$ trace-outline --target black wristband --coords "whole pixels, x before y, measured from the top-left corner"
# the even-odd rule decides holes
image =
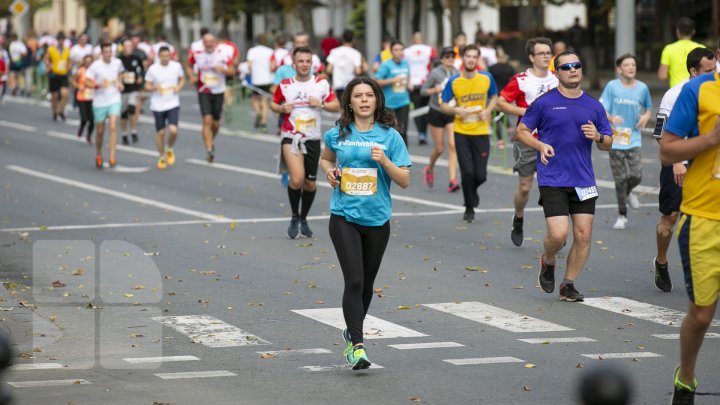
[[[602,134],[600,134],[600,139],[596,141],[596,142],[600,144],[604,142],[604,135]]]

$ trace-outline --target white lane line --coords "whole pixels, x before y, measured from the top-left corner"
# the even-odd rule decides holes
[[[331,351],[326,349],[320,348],[312,348],[310,349],[290,349],[275,351],[260,351],[255,353],[267,356],[280,357],[290,356],[295,355],[318,354],[325,354],[332,353]]]
[[[585,337],[563,337],[559,338],[540,338],[520,339],[517,340],[532,344],[545,344],[568,343],[593,342],[596,342],[597,340]]]
[[[207,315],[190,315],[188,316],[177,316],[153,317],[152,319],[172,328],[185,335],[191,338],[193,342],[200,343],[206,346],[214,348],[245,346],[263,345],[271,343],[242,330],[217,318]]]
[[[107,195],[158,208],[190,216],[198,217],[207,220],[223,222],[227,221],[227,218],[212,214],[184,208],[154,200],[106,188],[93,185],[87,183],[45,173],[14,165],[9,165],[5,167],[9,170],[54,182]]]
[[[29,132],[33,132],[37,131],[37,128],[35,127],[8,121],[0,120],[0,126]]]
[[[651,336],[662,339],[669,340],[677,340],[681,337],[680,336],[679,334],[652,334]],[[711,333],[709,332],[705,334],[704,338],[707,339],[716,339],[720,338],[720,333]]]
[[[153,157],[158,157],[158,152],[146,149],[134,147],[119,144],[115,147],[119,150]],[[48,136],[57,138],[77,142],[84,143],[86,142],[84,137],[78,138],[77,135],[55,131],[47,131],[46,134]]]
[[[364,322],[364,339],[379,339],[409,337],[424,337],[428,335],[413,330],[369,315],[367,315]],[[344,318],[342,308],[321,308],[319,309],[313,309],[291,310],[295,313],[336,328],[342,330],[346,327]]]
[[[425,349],[440,348],[445,348],[464,347],[465,345],[459,343],[453,342],[430,342],[426,343],[400,344],[387,345],[390,347],[401,350]]]
[[[525,361],[514,357],[489,357],[485,358],[476,358],[454,359],[446,359],[442,361],[455,365],[474,365],[491,364],[514,363],[522,363]]]
[[[608,359],[624,359],[631,358],[629,359],[642,358],[650,358],[663,357],[662,355],[650,352],[631,352],[627,353],[613,353],[591,354],[581,354],[581,356],[593,359],[603,360]]]
[[[153,357],[127,358],[122,359],[131,364],[136,364],[159,363],[173,362],[192,361],[197,361],[200,359],[198,357],[189,355],[185,355],[181,356],[175,356]]]
[[[14,387],[19,388],[49,387],[63,386],[70,385],[77,385],[92,384],[88,381],[83,379],[64,379],[62,380],[53,380],[35,381],[13,382],[8,382],[8,384]]]
[[[498,328],[510,332],[546,332],[569,331],[573,329],[557,324],[545,321],[521,314],[479,302],[465,302],[455,303],[422,304],[423,306],[454,315],[470,320]]]
[[[684,312],[630,299],[622,297],[602,297],[598,298],[586,298],[581,304],[632,317],[648,321],[667,326],[680,327],[681,323],[685,316]],[[716,319],[712,321],[711,326],[720,326],[720,321]]]
[[[188,372],[166,373],[158,373],[153,375],[165,380],[176,379],[206,378],[219,377],[226,377],[237,376],[237,374],[228,371],[222,370],[216,371],[210,371]]]
[[[16,371],[23,371],[38,370],[61,369],[65,367],[64,365],[57,363],[28,363],[26,364],[17,364],[12,366],[9,370]]]
[[[317,372],[337,370],[350,370],[351,366],[348,364],[339,364],[341,365],[321,366],[303,366],[298,368],[303,369],[312,372]],[[372,363],[369,367],[369,369],[383,369],[384,367],[378,364]]]

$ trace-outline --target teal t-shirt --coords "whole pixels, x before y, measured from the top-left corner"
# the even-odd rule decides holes
[[[624,122],[615,126],[615,137],[612,148],[616,150],[626,150],[641,146],[641,132],[636,126],[640,116],[644,110],[652,110],[653,107],[650,92],[646,84],[636,80],[635,86],[629,88],[624,86],[619,78],[607,83],[601,96],[600,101],[607,112],[613,116],[618,115],[622,117]],[[618,131],[626,131],[631,130],[630,143],[626,145],[622,144],[618,135]]]
[[[382,87],[385,98],[385,106],[391,109],[395,109],[406,106],[410,104],[410,98],[407,86],[408,80],[410,80],[410,70],[408,62],[402,59],[400,63],[396,63],[393,59],[389,59],[381,64],[376,75],[376,79],[382,80],[394,78],[403,74],[406,81]]]
[[[282,80],[296,76],[296,70],[292,66],[288,65],[282,65],[276,70],[274,74],[274,78],[272,84],[276,85],[280,84]]]
[[[378,144],[390,160],[399,167],[412,165],[408,151],[401,136],[396,130],[391,128],[385,129],[376,124],[369,132],[358,132],[352,122],[350,125],[351,133],[341,139],[338,126],[327,131],[324,136],[325,146],[336,154],[336,163],[341,170],[362,169],[342,174],[340,181],[348,181],[353,176],[360,174],[364,184],[371,183],[373,170],[368,171],[363,169],[375,169],[376,191],[372,192],[372,187],[348,187],[344,184],[334,189],[330,201],[330,212],[335,215],[343,216],[348,221],[364,226],[382,226],[388,221],[392,213],[392,205],[390,192],[391,178],[381,165],[371,159],[371,147]]]

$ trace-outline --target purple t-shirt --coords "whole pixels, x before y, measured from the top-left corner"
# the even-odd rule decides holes
[[[600,102],[584,92],[579,98],[568,98],[562,95],[559,90],[553,89],[537,99],[530,106],[520,121],[531,130],[537,129],[539,140],[552,146],[555,152],[555,156],[548,159],[548,164],[544,165],[541,161],[538,153],[537,165],[538,185],[556,187],[588,187],[596,185],[591,157],[593,141],[586,138],[580,127],[590,121],[595,125],[599,133],[608,136],[612,136],[612,128],[607,118],[605,110]]]

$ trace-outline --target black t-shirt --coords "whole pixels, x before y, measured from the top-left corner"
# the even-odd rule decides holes
[[[121,54],[119,58],[123,64],[125,71],[123,75],[123,82],[124,88],[123,93],[135,92],[140,90],[142,85],[137,83],[137,78],[144,79],[144,71],[143,60],[138,55],[134,54],[129,55]],[[128,83],[128,79],[132,78],[132,83]]]
[[[508,63],[497,63],[487,69],[492,75],[496,83],[497,89],[499,93],[509,82],[511,78],[515,75],[515,71],[513,67]]]

